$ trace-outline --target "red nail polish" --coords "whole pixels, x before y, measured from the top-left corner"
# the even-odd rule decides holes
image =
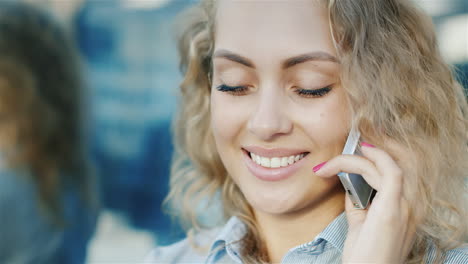
[[[371,144],[365,142],[361,142],[361,146],[370,147],[375,148],[375,146]]]
[[[319,164],[314,167],[313,166],[313,171],[316,172],[324,166],[327,162],[323,162]]]

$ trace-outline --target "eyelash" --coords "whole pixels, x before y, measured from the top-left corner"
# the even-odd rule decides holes
[[[248,89],[248,87],[246,86],[230,86],[223,84],[216,87],[217,90],[222,92],[226,92],[230,94],[238,96],[245,95]]]
[[[322,88],[310,90],[311,89],[306,89],[296,88],[296,93],[304,97],[309,98],[315,98],[322,97],[329,93],[331,90],[331,85],[327,86]]]
[[[317,89],[310,90],[312,89],[303,89],[295,87],[295,93],[296,93],[301,96],[307,98],[317,98],[322,97],[327,94],[332,90],[331,86],[332,85]],[[222,92],[226,92],[233,95],[238,96],[244,95],[247,93],[248,87],[246,86],[230,86],[223,84],[216,87],[217,90]]]

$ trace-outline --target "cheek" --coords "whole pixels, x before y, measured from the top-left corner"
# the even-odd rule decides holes
[[[326,140],[327,136],[332,137],[332,138],[347,133],[349,125],[348,126],[349,119],[347,116],[347,111],[342,107],[336,105],[334,106],[331,105],[319,113],[317,120],[316,126],[319,127],[320,134],[318,134]]]
[[[299,122],[302,123],[305,131],[312,139],[315,143],[322,147],[328,147],[334,152],[341,152],[341,149],[345,141],[349,128],[350,117],[349,114],[348,106],[342,95],[339,94],[329,100],[323,101],[312,109],[307,110],[308,114]]]
[[[218,146],[218,150],[222,152],[222,147],[228,144],[234,143],[236,137],[240,132],[244,122],[245,111],[242,111],[243,108],[238,106],[234,103],[226,96],[217,92],[213,92],[211,96],[211,126],[212,132]]]

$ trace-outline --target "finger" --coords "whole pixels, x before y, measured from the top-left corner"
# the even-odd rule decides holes
[[[372,187],[377,190],[381,189],[381,185],[380,174],[373,163],[369,160],[367,158],[355,155],[339,155],[328,161],[318,170],[314,172],[317,176],[327,178],[332,177],[341,172],[353,173],[362,175],[368,184]]]
[[[376,168],[379,172],[382,178],[381,179],[382,184],[385,186],[385,193],[394,195],[400,198],[401,194],[403,174],[401,169],[399,166],[389,154],[383,150],[372,146],[372,147],[365,143],[363,143],[361,149],[363,156],[370,160],[374,164]]]
[[[351,199],[348,194],[346,194],[345,203],[345,210],[349,227],[351,228],[357,226],[359,226],[365,221],[368,210],[366,209],[362,210],[362,209],[355,208],[353,203]]]

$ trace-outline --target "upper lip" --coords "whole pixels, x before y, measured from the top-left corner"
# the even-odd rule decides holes
[[[263,157],[271,158],[274,157],[283,157],[299,155],[308,151],[304,149],[282,148],[265,148],[257,146],[246,146],[242,148],[247,151]]]

